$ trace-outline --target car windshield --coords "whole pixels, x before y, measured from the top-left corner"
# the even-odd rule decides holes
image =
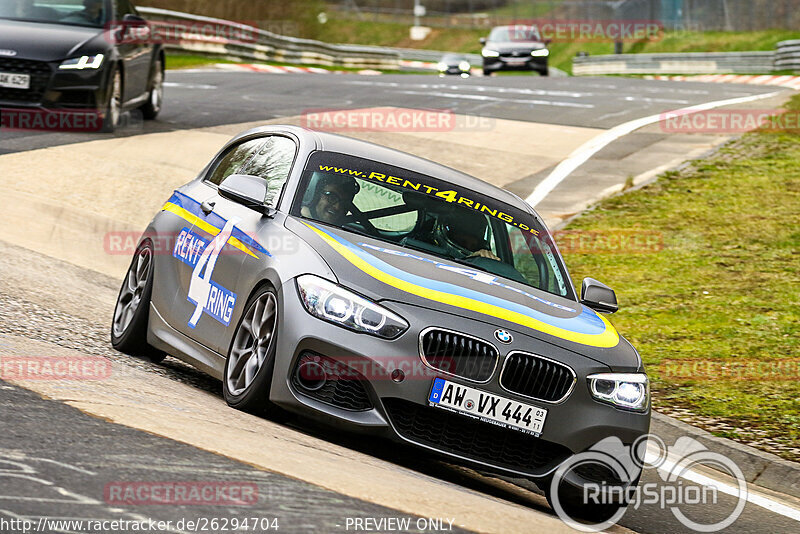
[[[527,26],[519,25],[517,26],[511,26],[497,27],[492,30],[489,37],[489,41],[498,42],[515,42],[519,41],[523,42],[538,41],[542,41],[538,29],[534,26]]]
[[[462,55],[450,54],[446,54],[448,55],[444,55],[441,61],[450,64],[456,64],[462,61],[466,61],[468,59]]]
[[[480,271],[567,298],[575,298],[561,259],[549,233],[535,217],[522,210],[466,188],[408,170],[364,159],[331,152],[317,152],[310,157],[291,214],[300,216],[412,250],[464,265]]]
[[[110,14],[106,0],[0,0],[0,18],[5,19],[33,22],[39,22],[102,28],[110,19]]]

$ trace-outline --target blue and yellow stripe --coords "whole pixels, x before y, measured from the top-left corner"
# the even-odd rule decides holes
[[[219,234],[227,221],[220,216],[213,212],[207,215],[202,210],[199,202],[182,193],[175,191],[165,204],[162,209],[180,217],[195,227],[215,236]],[[257,251],[270,256],[272,255],[252,237],[246,234],[235,226],[232,234],[227,243],[254,258],[258,259]]]
[[[379,281],[413,295],[466,310],[474,311],[490,317],[507,321],[526,327],[566,340],[583,345],[602,348],[615,347],[619,342],[619,335],[613,326],[604,318],[585,306],[581,314],[570,318],[559,318],[520,304],[454,284],[426,278],[403,271],[383,261],[353,244],[314,225],[304,223],[337,252],[355,267],[366,274]]]

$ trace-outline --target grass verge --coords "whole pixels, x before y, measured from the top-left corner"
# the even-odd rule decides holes
[[[639,349],[651,377],[654,408],[705,427],[717,435],[736,439],[795,460],[800,460],[800,365],[789,362],[793,358],[800,360],[800,136],[796,133],[748,133],[707,159],[695,161],[680,171],[665,174],[649,186],[605,200],[589,212],[571,222],[567,230],[596,232],[606,236],[638,230],[661,233],[664,247],[659,252],[634,254],[566,254],[575,280],[591,275],[616,289],[622,309],[612,318],[617,327]],[[800,110],[800,94],[787,105],[795,111]]]
[[[165,57],[165,69],[182,69],[195,68],[207,66],[220,63],[236,63],[238,62],[221,57],[202,56],[198,55],[178,54],[167,53]]]

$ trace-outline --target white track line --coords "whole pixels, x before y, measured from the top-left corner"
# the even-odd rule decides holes
[[[791,519],[800,522],[800,510],[770,498],[760,493],[754,493],[754,488],[748,484],[746,498],[748,502],[774,513]],[[719,491],[739,499],[739,487],[708,476],[689,468],[680,470],[680,477],[707,487],[714,487]],[[657,469],[668,475],[676,469],[677,462],[670,454]],[[646,461],[653,462],[658,459],[659,454],[652,446],[648,446]]]
[[[566,178],[575,170],[595,154],[612,142],[640,128],[663,120],[664,113],[660,113],[621,124],[612,128],[588,141],[574,151],[553,170],[534,190],[525,200],[534,207],[550,193]],[[779,91],[760,95],[755,95],[711,102],[670,111],[670,113],[681,114],[689,114],[724,106],[744,103],[773,97],[781,93]]]

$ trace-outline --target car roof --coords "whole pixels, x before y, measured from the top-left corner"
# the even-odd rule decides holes
[[[228,143],[227,147],[245,137],[252,137],[259,134],[280,133],[288,133],[313,144],[317,150],[341,153],[399,167],[439,179],[493,198],[528,213],[533,213],[532,208],[515,194],[465,173],[421,157],[366,141],[345,136],[291,125],[270,125],[252,129],[238,135]]]

